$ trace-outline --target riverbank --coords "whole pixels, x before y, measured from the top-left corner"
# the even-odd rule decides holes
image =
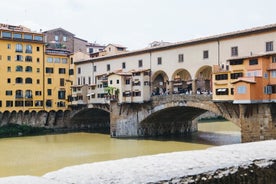
[[[48,173],[41,177],[25,176],[20,176],[0,178],[0,184],[21,183],[21,184],[34,183],[58,184],[79,183],[83,184],[94,183],[111,183],[115,184],[144,183],[180,183],[186,177],[190,177],[190,183],[197,183],[193,177],[198,176],[204,176],[200,183],[204,183],[204,179],[208,176],[214,176],[224,178],[231,174],[239,173],[241,168],[249,168],[253,165],[259,167],[255,169],[260,171],[268,167],[273,166],[274,172],[267,171],[275,174],[276,146],[276,140],[238,144],[214,147],[204,150],[178,152],[148,156],[143,156],[132,158],[86,164],[71,167],[67,167],[60,170]],[[254,176],[257,182],[258,177],[262,177],[261,174]],[[274,180],[275,176],[269,177]],[[250,172],[255,170],[249,169]]]

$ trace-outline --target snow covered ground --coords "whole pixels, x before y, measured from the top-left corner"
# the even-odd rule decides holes
[[[168,180],[172,178],[185,176],[186,175],[195,175],[201,173],[212,171],[222,168],[244,166],[251,164],[254,160],[265,159],[261,163],[263,167],[271,163],[269,160],[276,160],[276,140],[275,140],[250,143],[247,143],[215,147],[204,150],[178,152],[131,158],[86,164],[64,168],[60,170],[48,173],[41,177],[27,176],[20,176],[0,178],[0,184],[37,184],[74,184],[88,184],[92,183],[101,184],[128,184],[153,182],[163,180]]]

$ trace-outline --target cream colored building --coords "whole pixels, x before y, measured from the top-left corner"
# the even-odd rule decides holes
[[[132,70],[137,70],[150,69],[150,93],[154,92],[154,88],[163,89],[163,92],[176,93],[197,93],[197,91],[207,94],[212,91],[212,67],[217,64],[221,69],[228,70],[230,64],[226,61],[239,57],[256,55],[268,52],[266,49],[266,44],[272,44],[272,51],[275,46],[276,30],[276,24],[275,24],[239,31],[228,33],[202,38],[156,47],[149,48],[113,55],[100,57],[75,63],[77,68],[87,67],[88,62],[91,66],[88,71],[76,75],[77,78],[91,78],[95,79],[96,76],[106,74],[117,71],[128,72]],[[93,83],[97,85],[97,80]],[[81,85],[85,85],[83,82]]]

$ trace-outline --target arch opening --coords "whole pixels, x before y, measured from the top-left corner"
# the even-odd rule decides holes
[[[207,111],[206,110],[192,107],[190,107],[184,106],[186,107],[177,106],[179,107],[172,107],[161,110],[154,113],[142,121],[140,122],[140,126],[141,134],[144,136],[171,136],[188,135],[197,130],[197,123],[193,120],[197,117]]]
[[[98,133],[110,133],[110,113],[106,111],[100,109],[94,108],[88,108],[90,109],[85,109],[79,112],[72,117],[68,126],[73,129],[86,131]]]
[[[196,73],[195,78],[195,88],[197,91],[197,93],[203,93],[207,92],[207,93],[212,91],[212,67],[210,66],[204,65],[206,66],[202,66]]]
[[[173,94],[186,93],[190,93],[192,90],[192,78],[189,72],[185,69],[178,69],[173,73],[172,78],[171,84],[172,86],[172,92]]]
[[[152,77],[152,87],[153,85],[152,91],[152,95],[158,95],[162,94],[166,92],[168,88],[169,80],[168,75],[163,71],[157,71],[157,73],[156,71]]]

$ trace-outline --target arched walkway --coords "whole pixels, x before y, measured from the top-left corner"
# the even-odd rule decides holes
[[[211,84],[212,78],[212,67],[207,65],[203,66],[196,72],[194,84],[194,91],[198,92],[197,93],[197,94],[204,93],[208,93],[212,91],[212,82]]]
[[[169,80],[168,76],[165,72],[160,70],[160,71],[155,72],[152,77],[152,95],[158,95],[162,94],[166,92],[168,88]]]
[[[170,92],[171,90],[173,94],[185,93],[189,93],[192,89],[192,78],[190,73],[185,69],[179,69],[175,71],[172,76],[172,80],[170,81],[171,87]]]

